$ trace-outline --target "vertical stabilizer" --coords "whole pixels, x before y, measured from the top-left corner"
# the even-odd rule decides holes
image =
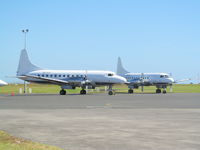
[[[17,76],[21,76],[27,74],[29,72],[38,70],[42,70],[41,68],[36,66],[30,62],[27,52],[24,48],[21,52],[19,63],[17,71]]]
[[[123,74],[130,73],[124,69],[122,65],[121,59],[122,58],[118,57],[117,70],[117,74],[120,75],[125,75]]]

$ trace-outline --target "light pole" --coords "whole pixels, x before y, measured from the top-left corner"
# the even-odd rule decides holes
[[[23,28],[22,33],[24,33],[24,48],[26,51],[26,34],[27,34],[29,30],[28,29],[24,29]],[[25,79],[24,82],[24,95],[26,92],[26,88],[27,88]]]
[[[23,28],[22,33],[24,33],[24,49],[26,49],[26,34],[30,31],[28,29],[24,29]]]

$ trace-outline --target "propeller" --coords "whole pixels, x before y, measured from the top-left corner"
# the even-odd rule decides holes
[[[87,85],[91,83],[92,82],[88,80],[88,74],[86,69],[85,73],[85,77],[84,77],[82,82],[80,83],[83,85]]]

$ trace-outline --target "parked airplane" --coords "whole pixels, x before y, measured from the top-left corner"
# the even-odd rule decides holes
[[[166,93],[166,90],[167,86],[172,86],[172,85],[174,82],[174,80],[169,74],[165,73],[130,73],[123,68],[122,63],[120,57],[118,58],[117,71],[117,75],[118,75],[122,76],[126,78],[128,82],[127,84],[129,88],[128,93],[134,93],[134,87],[135,89],[139,88],[140,85],[143,92],[143,86],[157,86],[156,93],[161,93],[161,88],[163,88],[163,93]]]
[[[61,86],[60,95],[64,95],[66,94],[66,90],[64,89],[74,89],[77,87],[81,87],[82,89],[79,94],[86,94],[86,87],[89,89],[93,89],[98,86],[109,86],[108,92],[109,96],[114,94],[114,92],[112,88],[113,84],[122,84],[127,82],[127,80],[123,77],[117,75],[113,72],[109,71],[97,71],[77,70],[49,70],[43,69],[32,64],[29,59],[28,56],[27,52],[25,49],[21,51],[21,54],[17,72],[17,77],[20,79],[30,82],[40,83],[47,84],[55,84]]]
[[[5,86],[9,84],[1,80],[0,81],[0,86]]]

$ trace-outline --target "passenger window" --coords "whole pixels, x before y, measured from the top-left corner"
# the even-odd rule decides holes
[[[55,79],[57,76],[58,75],[54,75]]]
[[[45,76],[48,77],[48,75]]]
[[[70,76],[73,77],[74,77],[74,75]]]
[[[40,77],[40,74],[38,74],[38,77]]]
[[[62,76],[65,77],[65,75]]]
[[[44,75],[41,76],[44,77]]]
[[[71,76],[67,75],[68,78]]]
[[[61,75],[58,76],[61,77]]]
[[[49,76],[52,78],[52,75]]]

